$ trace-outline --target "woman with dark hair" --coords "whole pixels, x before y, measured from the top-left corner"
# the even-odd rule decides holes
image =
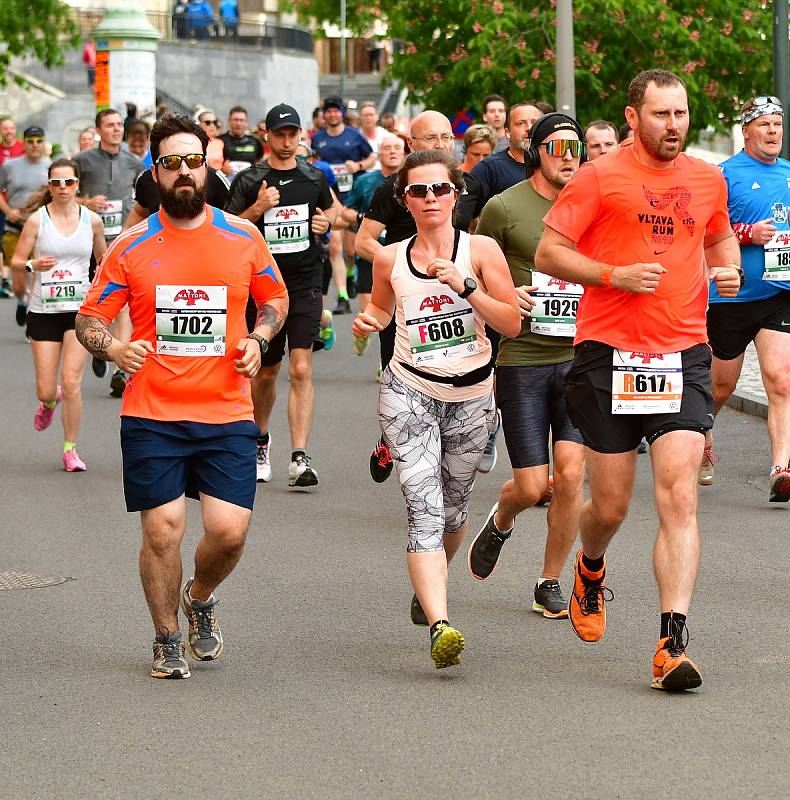
[[[106,250],[103,225],[101,217],[75,201],[79,183],[79,168],[74,161],[64,158],[53,161],[48,170],[48,184],[38,208],[26,221],[12,260],[12,268],[32,274],[27,319],[27,334],[31,343],[39,403],[34,416],[34,428],[40,432],[50,426],[58,404],[63,401],[62,419],[64,431],[63,466],[68,472],[85,471],[86,466],[77,453],[76,444],[82,413],[81,382],[87,356],[74,333],[76,315],[89,285],[89,270],[91,253],[99,262]]]
[[[430,626],[431,656],[438,669],[458,664],[465,638],[449,624],[447,609],[448,564],[466,533],[469,496],[496,411],[492,395],[491,350],[484,328],[486,322],[507,336],[517,336],[522,325],[517,298],[506,260],[494,240],[453,230],[452,219],[457,199],[464,186],[462,173],[453,159],[442,150],[426,150],[408,155],[395,183],[395,195],[415,218],[417,236],[381,249],[375,257],[372,299],[352,325],[355,336],[365,336],[383,330],[396,317],[395,355],[381,377],[379,416],[384,443],[390,448],[408,510],[407,566],[415,594],[412,601],[412,622]]]

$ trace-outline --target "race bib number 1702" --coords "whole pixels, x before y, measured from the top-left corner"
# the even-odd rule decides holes
[[[156,353],[178,356],[207,357],[223,356],[225,352],[227,309],[227,286],[204,286],[156,285]]]

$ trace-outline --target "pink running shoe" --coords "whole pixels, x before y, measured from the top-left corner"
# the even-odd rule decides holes
[[[33,425],[36,431],[43,431],[49,427],[53,419],[56,408],[61,402],[63,398],[61,387],[58,385],[56,396],[56,406],[50,409],[42,402],[40,402],[35,412]]]
[[[72,472],[86,471],[87,468],[85,463],[79,457],[75,449],[63,452],[63,463],[65,471]]]

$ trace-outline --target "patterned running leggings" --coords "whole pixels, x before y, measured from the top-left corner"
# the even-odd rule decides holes
[[[389,447],[407,506],[408,518],[408,539],[407,552],[432,552],[444,550],[443,533],[457,533],[467,521],[469,499],[476,473],[495,415],[493,395],[463,402],[447,402],[434,399],[407,385],[387,368],[382,375],[379,399],[379,419],[385,443]]]

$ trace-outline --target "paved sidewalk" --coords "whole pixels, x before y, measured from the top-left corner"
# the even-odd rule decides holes
[[[750,344],[745,354],[744,363],[740,379],[737,386],[736,391],[726,404],[738,411],[767,419],[768,402],[759,367],[759,362],[754,344]]]

